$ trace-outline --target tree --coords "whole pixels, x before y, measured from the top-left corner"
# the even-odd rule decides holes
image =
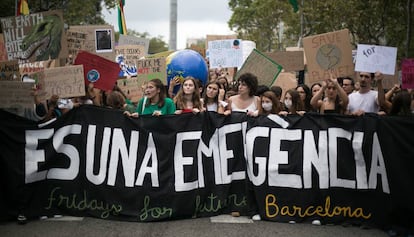
[[[288,18],[294,15],[292,7],[288,1],[276,0],[229,0],[229,6],[233,13],[228,23],[230,28],[231,28],[237,32],[239,37],[246,40],[252,40],[256,42],[256,46],[259,50],[270,51],[275,48],[279,48],[282,41],[279,37],[280,23],[285,21]],[[292,38],[288,35],[287,40]]]
[[[339,30],[346,28],[350,30],[351,40],[354,45],[360,43],[393,46],[398,48],[398,53],[400,59],[403,55],[409,57],[414,57],[414,43],[411,39],[413,34],[410,28],[412,23],[411,16],[413,5],[411,0],[402,1],[398,0],[327,0],[323,1],[311,0],[304,0],[304,5],[299,6],[299,11],[303,11],[304,21],[304,28],[303,37]],[[274,41],[277,37],[275,25],[276,27],[281,20],[285,23],[286,27],[284,34],[284,45],[291,45],[300,38],[300,25],[299,20],[300,14],[294,14],[288,0],[230,0],[229,6],[233,13],[228,23],[230,27],[238,33],[239,37],[255,41],[259,50],[266,50],[278,48]]]

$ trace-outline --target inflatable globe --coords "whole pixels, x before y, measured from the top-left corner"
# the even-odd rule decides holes
[[[206,63],[204,59],[198,52],[191,50],[186,49],[184,50],[180,50],[173,53],[169,55],[166,59],[167,81],[169,87],[170,82],[174,77],[178,76],[183,79],[188,76],[191,76],[197,79],[201,80],[202,84],[205,85],[208,79],[208,68]],[[177,93],[181,85],[177,85],[174,89],[174,93]]]

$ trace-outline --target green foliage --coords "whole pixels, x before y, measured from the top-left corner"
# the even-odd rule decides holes
[[[278,42],[277,27],[280,21],[285,22],[285,28],[283,42],[283,46],[294,46],[300,37],[300,12],[303,12],[304,19],[303,32],[303,37],[339,30],[346,28],[350,30],[352,43],[355,45],[359,43],[383,45],[398,47],[399,53],[399,57],[405,56],[407,37],[407,28],[412,26],[412,21],[409,27],[407,21],[408,15],[412,13],[413,4],[407,4],[413,0],[327,0],[323,1],[317,0],[303,0],[304,5],[299,7],[299,13],[294,13],[288,0],[229,0],[229,7],[234,13],[228,23],[231,28],[236,31],[241,38],[255,41],[259,50],[269,51],[279,48],[277,42]],[[409,48],[409,57],[414,57],[413,53],[414,49],[414,43],[412,39]],[[411,29],[410,38],[414,34]],[[409,12],[407,5],[410,5]]]

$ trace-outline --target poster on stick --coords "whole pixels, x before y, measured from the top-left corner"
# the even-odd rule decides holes
[[[303,43],[306,57],[308,73],[307,83],[322,81],[330,77],[330,73],[331,71],[334,77],[350,76],[354,74],[354,65],[352,61],[352,47],[350,41],[348,28],[343,30],[317,35],[306,37],[303,39]]]
[[[254,49],[251,53],[247,58],[243,65],[236,75],[236,82],[240,76],[245,73],[251,73],[255,75],[258,79],[259,85],[271,86],[281,71],[283,67],[272,60],[256,49]]]
[[[8,60],[12,60],[16,59],[22,62],[28,62],[41,61],[60,58],[66,58],[68,53],[66,36],[64,33],[64,24],[62,10],[52,10],[54,11],[41,12],[13,17],[2,18],[0,19],[4,37],[5,48],[6,48]]]
[[[356,62],[355,67],[355,71],[360,72],[369,72],[374,73],[379,70],[382,74],[391,75],[395,75],[395,68],[397,56],[397,47],[391,47],[374,45],[358,44],[357,49]]]

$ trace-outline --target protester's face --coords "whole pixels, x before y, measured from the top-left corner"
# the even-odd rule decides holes
[[[195,90],[195,86],[192,80],[186,80],[183,85],[183,90],[184,94],[193,94]]]
[[[312,89],[312,96],[313,96],[322,88],[317,84],[313,86]]]
[[[344,91],[348,94],[352,93],[354,89],[352,85],[352,84],[351,80],[347,79],[343,79],[342,87]]]
[[[360,72],[360,79],[359,83],[360,85],[360,89],[370,89],[371,87],[371,74],[367,72]]]
[[[250,90],[250,89],[246,83],[244,82],[240,82],[238,88],[238,93],[241,94],[249,94]]]
[[[295,90],[297,90],[300,96],[300,98],[303,102],[305,100],[306,96],[306,94],[303,88],[301,87],[299,87]]]
[[[214,84],[209,84],[206,89],[206,94],[208,98],[215,98],[217,96],[218,92],[218,85]]]
[[[153,84],[155,83],[149,82],[146,87],[145,92],[145,96],[146,94],[147,98],[151,98],[150,99],[155,97],[160,93],[160,89],[155,86],[157,85]]]
[[[325,93],[328,98],[335,99],[337,95],[337,91],[336,88],[333,83],[329,83],[326,88]]]

